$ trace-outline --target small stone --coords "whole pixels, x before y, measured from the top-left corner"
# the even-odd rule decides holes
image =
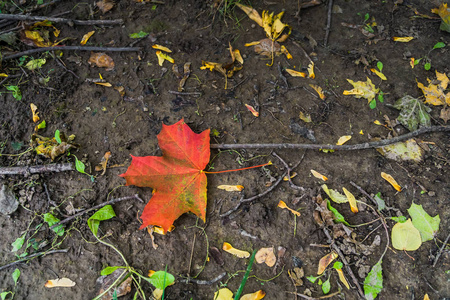
[[[16,198],[15,194],[5,185],[2,185],[2,187],[0,191],[0,214],[7,215],[9,215],[16,211],[18,207],[19,203]]]
[[[429,191],[428,194],[428,196],[433,197],[437,194],[433,191]]]

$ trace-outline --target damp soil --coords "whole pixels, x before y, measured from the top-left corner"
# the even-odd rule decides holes
[[[436,266],[431,267],[449,229],[449,137],[447,133],[424,134],[418,137],[429,145],[421,163],[389,160],[373,149],[327,153],[314,150],[279,149],[275,152],[290,165],[298,175],[292,179],[298,190],[283,181],[267,194],[243,205],[227,217],[220,216],[238,204],[239,200],[264,193],[287,169],[268,149],[211,150],[209,169],[216,171],[246,167],[273,161],[272,166],[238,172],[208,175],[208,198],[206,224],[192,214],[185,214],[175,221],[175,230],[165,236],[154,235],[158,248],[154,250],[148,230],[140,230],[140,214],[152,194],[152,189],[126,186],[122,177],[133,156],[161,155],[156,138],[163,124],[172,124],[182,119],[196,132],[212,129],[211,143],[243,144],[250,143],[311,143],[334,144],[341,135],[352,135],[349,144],[363,143],[375,138],[383,139],[409,131],[400,125],[390,128],[373,123],[397,119],[398,111],[391,107],[403,95],[423,96],[416,84],[435,77],[435,71],[450,74],[448,47],[430,51],[437,42],[450,43],[449,34],[439,30],[439,18],[422,18],[413,11],[435,17],[430,11],[440,3],[430,1],[335,1],[327,45],[323,47],[328,15],[328,3],[298,10],[298,1],[252,1],[251,5],[259,11],[286,11],[282,19],[292,27],[293,33],[284,44],[293,57],[277,56],[270,67],[271,60],[260,56],[244,44],[265,38],[264,31],[232,4],[224,10],[225,1],[166,0],[163,4],[118,1],[110,12],[101,14],[92,1],[66,1],[35,11],[33,15],[49,16],[68,11],[63,17],[75,19],[124,19],[121,26],[84,26],[57,24],[66,45],[77,45],[85,33],[95,30],[87,45],[117,47],[138,46],[142,51],[108,53],[116,65],[111,72],[88,64],[90,52],[65,50],[60,58],[64,67],[48,54],[33,54],[33,58],[47,58],[47,63],[33,72],[18,66],[20,60],[2,61],[2,72],[19,76],[3,82],[0,100],[0,154],[18,154],[27,149],[34,129],[29,103],[34,103],[48,126],[38,134],[51,137],[56,130],[75,136],[80,148],[56,159],[53,163],[74,162],[74,155],[86,163],[86,170],[97,176],[94,182],[86,175],[71,171],[28,175],[1,175],[0,180],[14,191],[21,204],[13,214],[0,217],[0,265],[13,261],[25,250],[13,253],[11,244],[25,232],[43,247],[36,251],[31,247],[25,252],[45,251],[55,242],[68,252],[51,254],[16,265],[21,271],[14,299],[93,299],[98,291],[96,281],[104,267],[122,264],[120,257],[110,248],[95,242],[87,225],[88,213],[66,224],[67,236],[58,238],[46,225],[35,229],[42,221],[41,215],[50,211],[62,220],[75,210],[84,210],[111,199],[139,194],[145,203],[132,199],[114,204],[115,218],[101,223],[99,233],[122,252],[131,266],[145,274],[150,270],[166,270],[176,276],[176,283],[166,290],[165,299],[211,299],[220,286],[225,285],[234,292],[238,289],[249,261],[221,251],[223,266],[213,259],[207,260],[209,247],[221,249],[224,241],[249,252],[264,247],[287,248],[282,262],[277,268],[255,263],[243,293],[265,290],[267,299],[297,299],[292,292],[322,296],[321,287],[303,278],[303,285],[295,287],[287,274],[301,261],[305,276],[316,275],[319,259],[331,251],[330,244],[335,243],[341,250],[355,276],[354,280],[345,272],[351,288],[347,289],[340,283],[336,272],[328,271],[322,280],[331,279],[331,293],[342,291],[330,299],[359,299],[355,279],[361,287],[369,270],[380,258],[388,241],[384,228],[368,207],[355,215],[346,204],[333,204],[350,224],[369,224],[354,228],[351,235],[328,240],[313,216],[317,208],[316,197],[324,194],[320,187],[323,182],[310,174],[312,168],[328,177],[327,185],[335,190],[349,189],[357,198],[370,203],[369,199],[349,183],[355,183],[370,194],[380,193],[390,209],[383,212],[386,217],[405,215],[412,202],[419,204],[432,216],[439,214],[442,221],[435,241],[424,242],[418,250],[406,253],[389,248],[383,260],[383,289],[377,299],[422,299],[426,293],[432,299],[450,298],[450,253],[447,245]],[[367,76],[384,92],[384,101],[371,110],[366,100],[342,95],[353,87],[345,79],[365,81]],[[200,69],[203,60],[224,63],[230,61],[229,44],[241,52],[245,64],[226,83],[222,74]],[[159,67],[153,44],[167,46],[181,71],[184,63],[191,62],[191,73],[182,93],[177,94],[179,82],[168,61]],[[0,156],[1,167],[50,164],[50,160],[31,151],[19,156]],[[311,59],[315,64],[315,78],[293,78],[285,72],[285,68],[306,69]],[[77,283],[73,288],[44,288],[46,280],[67,277]],[[13,290],[12,267],[0,270],[0,289]],[[108,150],[112,154],[105,175],[93,170]],[[382,171],[391,174],[404,189],[399,193],[379,175]],[[427,56],[431,63],[431,71],[424,70],[423,60],[412,70],[409,59]],[[114,88],[97,85],[88,80],[99,78],[99,74],[114,87],[124,87],[124,97]],[[18,85],[24,96],[19,102],[5,89],[5,85]],[[382,61],[387,81],[382,81],[369,70]],[[219,184],[244,185],[243,192],[227,192],[216,188]],[[374,29],[373,36],[366,36],[360,29],[348,27],[344,23],[359,26],[369,24]],[[14,47],[2,44],[2,52],[23,51],[32,48],[19,43]],[[300,218],[276,206],[280,200],[301,213]],[[439,107],[432,107],[432,125],[446,125],[439,117]],[[410,43],[393,43],[394,36],[414,36]],[[322,86],[326,100],[319,98],[309,84]],[[151,34],[140,40],[130,39],[129,34],[141,31]],[[306,123],[299,118],[300,112],[311,115],[312,122]],[[259,111],[259,117],[254,117],[244,104],[250,105]],[[151,285],[143,283],[143,290],[150,296]],[[135,287],[122,299],[132,299]],[[225,276],[216,282],[210,282],[224,271]],[[387,218],[389,233],[395,223]],[[187,277],[201,281],[185,283]]]

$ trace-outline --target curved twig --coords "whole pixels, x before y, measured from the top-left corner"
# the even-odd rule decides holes
[[[17,264],[28,260],[35,257],[41,256],[45,256],[49,254],[58,253],[64,253],[68,252],[69,249],[57,249],[55,250],[45,251],[32,254],[15,261],[2,266],[0,266],[0,271],[9,267],[13,266]]]

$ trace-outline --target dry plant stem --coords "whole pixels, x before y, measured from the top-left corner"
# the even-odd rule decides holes
[[[353,282],[357,288],[358,293],[361,298],[362,296],[362,299],[365,299],[364,292],[363,292],[359,283],[353,272],[350,267],[345,257],[338,246],[336,244],[332,238],[327,228],[326,227],[322,227],[323,231],[325,234],[333,249],[337,252],[345,267],[347,272],[350,276],[351,277]]]
[[[45,251],[32,254],[28,256],[22,258],[18,260],[7,264],[0,267],[0,271],[7,268],[15,265],[33,258],[36,257],[41,256],[45,256],[49,254],[60,253],[67,253],[69,249],[57,249],[55,250]]]
[[[437,254],[433,264],[433,267],[435,267],[437,263],[437,262],[440,257],[450,238],[450,233],[445,240],[443,244],[439,250],[438,254]]]
[[[45,47],[33,49],[21,52],[7,56],[3,57],[3,61],[20,57],[25,55],[29,55],[42,52],[60,50],[83,51],[90,51],[113,52],[137,52],[142,49],[138,47],[93,47],[87,46],[89,47],[83,46],[55,46],[53,47]]]
[[[325,35],[324,40],[324,47],[327,47],[327,44],[330,31],[331,27],[331,18],[332,14],[333,0],[329,0],[328,7],[327,18],[327,22]]]
[[[14,14],[0,14],[0,20],[9,20],[32,21],[43,21],[47,20],[56,23],[63,23],[79,25],[119,25],[123,23],[123,19],[109,20],[76,20],[61,18],[57,18],[41,16],[34,16]]]
[[[202,96],[202,93],[200,92],[181,92],[169,90],[168,92],[171,94],[180,95],[189,95],[198,96]]]
[[[285,175],[286,177],[287,172],[284,173],[284,174],[279,177],[275,183],[266,190],[263,192],[259,194],[246,199],[242,198],[244,197],[242,196],[239,202],[235,207],[220,215],[219,216],[223,218],[224,217],[228,216],[234,212],[244,203],[250,202],[255,200],[259,198],[264,196],[273,190],[282,180]]]
[[[50,229],[52,229],[58,226],[66,223],[86,213],[96,209],[122,201],[127,200],[135,199],[140,201],[141,202],[145,202],[137,195],[139,194],[134,194],[136,195],[112,199],[106,202],[97,205],[88,209],[84,210],[61,221],[57,223],[50,227]]]
[[[214,278],[208,281],[209,280],[199,280],[191,278],[189,278],[181,280],[179,280],[185,283],[190,283],[190,282],[201,285],[210,285],[215,283],[222,279],[222,278],[226,276],[227,273],[225,271]]]
[[[299,165],[302,161],[305,155],[306,151],[305,151],[302,156],[300,160],[294,165],[292,169],[291,169],[287,163],[279,156],[274,152],[271,154],[280,160],[283,164],[287,170],[287,177],[291,188],[302,191],[304,191],[306,190],[302,187],[296,185],[292,182],[291,175],[291,171]]]
[[[50,172],[61,172],[74,170],[73,164],[69,163],[62,164],[58,164],[40,165],[31,166],[15,167],[4,167],[0,168],[0,175],[25,175],[27,176],[31,174]]]
[[[373,142],[351,145],[341,145],[319,144],[290,144],[286,143],[280,144],[211,144],[209,148],[216,149],[311,149],[318,150],[322,149],[347,151],[352,150],[359,150],[383,147],[389,145],[415,137],[425,133],[440,132],[446,132],[450,131],[450,126],[434,126],[430,127],[423,127],[415,131],[389,139]]]
[[[294,293],[296,294],[294,295],[299,296],[304,299],[310,300],[314,300],[325,299],[333,297],[340,294],[342,292],[338,291],[333,293],[332,293],[328,295],[322,296],[317,298],[311,297],[307,295],[298,293]],[[295,294],[291,292],[290,292],[287,293],[291,294]]]

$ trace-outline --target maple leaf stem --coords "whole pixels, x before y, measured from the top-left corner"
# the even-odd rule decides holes
[[[230,172],[240,171],[243,170],[255,168],[267,166],[272,164],[272,162],[269,162],[264,164],[248,167],[238,169],[228,170],[213,172],[202,171],[204,172],[202,173],[210,174],[214,174]]]

